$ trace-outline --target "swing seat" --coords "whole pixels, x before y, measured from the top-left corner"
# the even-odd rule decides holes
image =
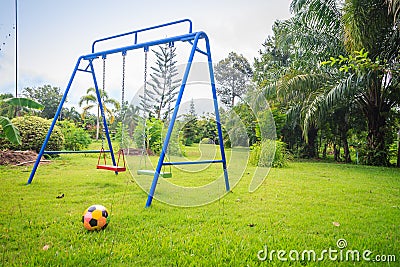
[[[126,171],[126,163],[124,154],[123,149],[120,149],[118,152],[118,158],[117,163],[114,167],[114,165],[107,165],[106,162],[106,157],[105,153],[104,148],[101,148],[100,153],[98,159],[98,164],[96,165],[96,169],[108,170],[113,171],[117,173]],[[118,166],[119,164],[120,158],[122,154],[123,166]],[[100,164],[101,157],[102,159],[103,157],[104,164]]]
[[[125,166],[121,166],[105,165],[97,165],[97,167],[95,168],[99,169],[108,170],[116,172],[122,172],[126,171],[126,167]]]
[[[155,172],[154,170],[137,170],[137,174],[140,175],[145,175],[154,176]],[[160,174],[159,175],[164,178],[172,178],[172,173],[170,172],[160,172]]]

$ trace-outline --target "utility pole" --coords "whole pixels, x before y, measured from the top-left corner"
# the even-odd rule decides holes
[[[18,9],[17,0],[15,0],[15,32],[16,30],[15,39],[15,97],[18,97]]]

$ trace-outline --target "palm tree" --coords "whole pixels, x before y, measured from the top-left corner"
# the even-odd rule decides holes
[[[375,165],[388,165],[387,147],[385,141],[390,111],[400,102],[398,76],[400,36],[397,21],[392,13],[388,13],[388,2],[398,11],[398,1],[372,0],[346,0],[343,6],[342,1],[328,0],[293,0],[291,6],[295,14],[293,18],[283,23],[278,41],[282,45],[290,44],[292,50],[295,55],[291,70],[281,77],[280,82],[281,95],[291,95],[293,104],[289,109],[298,113],[303,126],[303,131],[306,138],[309,130],[314,128],[325,114],[337,108],[352,108],[357,107],[367,120],[368,129],[366,162]],[[379,67],[359,69],[357,71],[341,72],[336,69],[321,67],[319,63],[324,58],[353,55],[363,50],[368,51],[368,59],[372,62],[383,62]]]
[[[83,107],[82,118],[85,118],[88,111],[96,107],[97,107],[96,130],[96,140],[100,139],[99,138],[100,120],[100,107],[97,99],[96,92],[95,88],[88,88],[85,95],[81,97],[79,103],[80,108],[86,102],[86,106]],[[116,100],[109,97],[106,91],[100,89],[100,96],[102,99],[103,107],[105,112],[105,116],[107,116],[112,124],[114,120],[114,114],[113,110],[106,107],[112,105],[115,111],[120,109],[120,103]]]
[[[394,14],[388,11],[389,7],[387,2],[391,2],[392,7],[398,6],[398,1],[372,0],[346,0],[343,9],[344,13],[343,17],[345,36],[344,42],[348,53],[358,56],[365,62],[371,62],[368,67],[356,68],[346,74],[347,79],[352,81],[346,86],[340,85],[335,87],[329,92],[333,101],[349,97],[354,100],[367,120],[368,129],[366,163],[376,165],[389,165],[388,149],[385,138],[388,134],[390,114],[392,109],[399,106],[400,101],[399,84],[398,76],[399,72],[400,34]],[[359,53],[365,49],[366,53]]]
[[[276,82],[266,87],[266,93],[276,95],[287,107],[287,117],[293,127],[300,126],[303,130],[303,136],[306,143],[305,152],[308,157],[317,157],[316,141],[318,130],[324,123],[325,116],[309,116],[310,110],[315,110],[324,99],[324,94],[329,86],[338,76],[332,71],[328,72],[320,68],[320,62],[330,56],[335,55],[339,55],[345,52],[343,41],[343,33],[342,29],[340,7],[336,1],[330,1],[292,1],[291,8],[296,15],[290,19],[276,24],[274,29],[276,41],[277,51],[289,51],[290,56],[288,60],[290,64],[284,68]],[[306,10],[312,14],[318,12],[323,15],[319,17],[312,16],[304,11],[306,5]],[[271,90],[272,86],[276,90]],[[346,144],[347,140],[342,142]]]
[[[133,137],[133,134],[135,129],[138,124],[140,115],[140,106],[136,106],[132,104],[131,104],[126,108],[123,120],[124,122],[123,124],[127,126],[128,132],[130,137]]]
[[[61,116],[64,120],[66,119],[74,122],[75,124],[81,121],[82,118],[81,117],[79,113],[75,108],[76,107],[71,107],[70,109],[66,108],[63,108],[60,117],[61,120]]]

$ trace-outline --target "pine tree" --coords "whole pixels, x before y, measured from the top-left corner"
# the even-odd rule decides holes
[[[197,141],[199,141],[197,137],[197,130],[196,132],[197,126],[197,117],[194,103],[193,98],[190,103],[190,108],[188,113],[184,115],[184,122],[183,133],[184,143],[186,146],[190,146],[192,144]]]
[[[176,54],[176,48],[171,47],[167,44],[164,46],[159,46],[159,51],[152,50],[156,57],[156,66],[151,68],[153,72],[150,75],[150,81],[148,82],[147,97],[147,101],[149,101],[149,113],[154,115],[158,119],[164,121],[165,123],[169,123],[168,119],[173,107],[172,103],[176,101],[179,87],[181,79],[175,79],[179,75],[176,65],[177,61],[175,60]]]

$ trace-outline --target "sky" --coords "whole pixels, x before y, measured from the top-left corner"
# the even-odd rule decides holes
[[[252,63],[267,36],[272,34],[272,25],[277,20],[283,20],[290,17],[289,6],[291,0],[250,0],[246,1],[232,0],[213,1],[209,0],[198,1],[172,0],[168,1],[152,0],[148,1],[126,0],[109,1],[103,0],[18,0],[18,92],[27,87],[36,87],[48,84],[60,88],[64,92],[79,56],[90,53],[91,43],[97,39],[147,27],[187,18],[193,21],[193,31],[203,31],[209,36],[213,62],[216,63],[226,57],[232,51],[243,55]],[[15,0],[0,0],[0,93],[15,93],[15,88]],[[132,98],[139,90],[143,84],[144,57],[142,51],[129,52],[127,58],[126,99]],[[121,99],[121,56],[107,59],[107,87],[110,97]],[[93,86],[93,82],[87,74],[81,74],[74,81],[68,97],[68,105],[75,105],[88,88]],[[145,34],[139,41],[159,39],[185,33],[187,24]],[[188,45],[176,44],[178,64],[184,65],[189,55]],[[108,44],[98,49],[106,49],[129,44],[130,39]],[[97,61],[96,69],[97,77],[101,81],[101,60]],[[154,62],[154,56],[149,56],[149,70]],[[206,60],[199,57],[199,63]]]

